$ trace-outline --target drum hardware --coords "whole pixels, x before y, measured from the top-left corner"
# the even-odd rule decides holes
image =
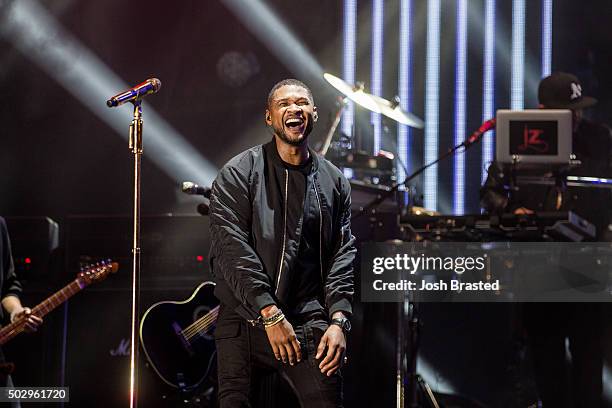
[[[347,100],[352,100],[360,106],[372,112],[381,114],[399,123],[419,129],[423,128],[424,122],[415,115],[401,109],[399,97],[395,97],[392,101],[364,92],[364,83],[359,83],[352,85],[329,73],[325,73],[324,78],[327,82],[344,96],[340,101],[340,107],[337,112],[331,127],[325,139],[320,154],[327,154],[334,133],[338,125]],[[382,151],[375,156],[368,155],[364,152],[351,150],[345,153],[337,149],[335,156],[328,158],[340,167],[347,168],[358,172],[354,176],[360,180],[368,179],[374,184],[393,182],[394,158],[392,153]]]

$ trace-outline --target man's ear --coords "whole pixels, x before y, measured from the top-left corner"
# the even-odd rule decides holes
[[[266,109],[265,114],[265,121],[268,126],[271,126],[271,115],[268,109]]]
[[[316,122],[317,122],[318,118],[318,114],[317,109],[315,106],[313,109],[313,121]]]

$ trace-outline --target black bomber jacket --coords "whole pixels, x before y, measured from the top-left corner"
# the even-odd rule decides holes
[[[288,170],[283,168],[273,140],[267,144],[256,146],[234,157],[220,171],[212,186],[210,205],[210,231],[211,245],[209,260],[216,285],[215,294],[222,302],[248,320],[258,320],[260,309],[272,304],[285,304],[288,300],[282,298],[298,251],[299,243],[287,235],[287,200],[295,199],[287,189]],[[314,183],[320,214],[320,265],[324,288],[324,305],[313,299],[303,299],[300,310],[305,313],[317,309],[324,309],[330,316],[338,310],[350,314],[353,295],[353,263],[356,251],[354,246],[355,240],[350,228],[350,185],[342,173],[327,160],[310,151],[313,158],[311,171],[306,177],[308,189]],[[284,181],[272,175],[279,165],[284,169]],[[297,224],[297,234],[290,234],[300,238],[302,221]]]

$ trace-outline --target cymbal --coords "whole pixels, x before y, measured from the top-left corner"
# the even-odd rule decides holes
[[[415,115],[404,111],[400,108],[398,101],[392,102],[378,96],[372,95],[368,95],[380,106],[380,113],[402,124],[415,128],[422,129],[424,126],[424,122],[419,118]]]
[[[324,77],[328,83],[334,87],[337,90],[348,98],[364,108],[376,113],[382,113],[380,104],[373,100],[372,95],[368,94],[363,91],[363,86],[359,87],[353,86],[341,79],[329,73],[324,73]]]

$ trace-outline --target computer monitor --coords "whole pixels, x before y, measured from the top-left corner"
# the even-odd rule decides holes
[[[536,109],[538,110],[498,110],[496,118],[496,160],[500,163],[531,164],[568,164],[572,153],[572,114],[570,110]]]

